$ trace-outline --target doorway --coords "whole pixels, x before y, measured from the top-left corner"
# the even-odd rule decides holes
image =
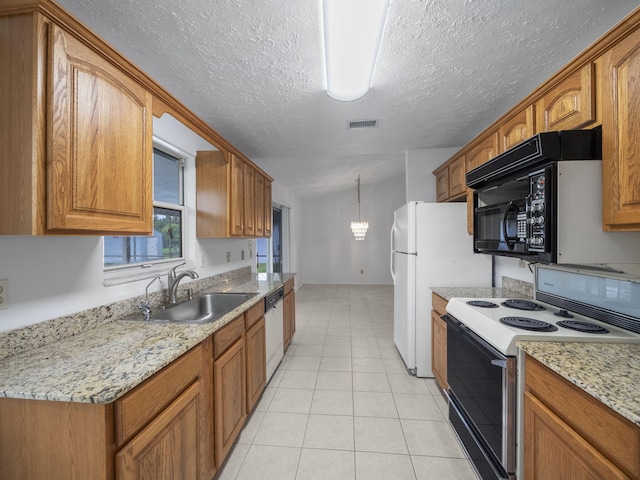
[[[283,247],[285,243],[286,229],[282,227],[286,223],[286,218],[288,215],[288,208],[274,205],[272,209],[272,236],[269,238],[258,238],[256,242],[256,251],[257,273],[282,273],[285,262],[285,250]]]

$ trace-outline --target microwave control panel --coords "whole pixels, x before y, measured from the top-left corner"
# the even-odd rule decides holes
[[[546,246],[545,236],[546,230],[545,226],[546,208],[545,197],[547,180],[546,171],[542,171],[529,176],[529,184],[530,190],[528,210],[529,237],[527,242],[529,251],[534,252],[545,252]]]

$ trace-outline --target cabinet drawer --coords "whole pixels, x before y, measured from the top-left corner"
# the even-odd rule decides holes
[[[605,405],[529,356],[526,356],[526,389],[541,401],[562,420],[617,466],[623,470],[631,473],[637,478],[640,474],[640,429]]]
[[[245,318],[245,327],[247,330],[263,317],[265,312],[264,307],[264,301],[262,300],[256,304],[248,309],[244,314]]]
[[[116,441],[118,446],[122,445],[181,394],[201,373],[203,365],[202,345],[198,345],[144,382],[133,390],[115,402]]]
[[[432,293],[432,309],[436,311],[439,315],[444,315],[446,312],[446,306],[448,302],[447,300],[441,297],[435,293]]]
[[[239,316],[231,322],[218,331],[214,333],[213,341],[214,341],[213,351],[214,359],[217,359],[221,355],[241,337],[245,331],[244,314]]]

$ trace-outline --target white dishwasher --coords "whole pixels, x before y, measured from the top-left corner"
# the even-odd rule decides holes
[[[284,287],[282,287],[265,297],[265,325],[267,370],[267,382],[269,381],[282,359],[284,354],[283,345],[283,337],[284,333],[283,326],[283,310],[282,299],[284,296]]]

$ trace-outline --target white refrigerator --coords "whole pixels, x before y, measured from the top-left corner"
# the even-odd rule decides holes
[[[431,308],[431,287],[467,286],[472,287],[490,287],[492,280],[492,263],[490,255],[473,253],[472,236],[467,234],[466,203],[438,203],[410,202],[394,212],[394,221],[391,231],[391,254],[390,265],[394,286],[394,342],[409,372],[419,377],[433,377],[431,357]]]

